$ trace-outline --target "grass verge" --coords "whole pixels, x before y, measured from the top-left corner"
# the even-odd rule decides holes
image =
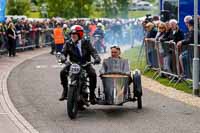
[[[136,69],[136,68],[141,70],[143,72],[144,69],[146,65],[146,61],[144,51],[141,51],[141,47],[139,46],[132,48],[127,50],[127,51],[124,52],[122,56],[125,58],[129,59],[131,67],[132,70]],[[155,80],[162,84],[166,86],[171,87],[176,89],[187,93],[192,94],[192,90],[191,86],[192,82],[191,81],[187,81],[189,85],[188,85],[184,82],[182,82],[178,83],[174,88],[175,83],[174,82],[170,84],[169,83],[170,80],[167,78],[159,77],[159,78]],[[147,77],[152,78],[155,72],[156,71],[150,70],[144,73],[142,74]]]

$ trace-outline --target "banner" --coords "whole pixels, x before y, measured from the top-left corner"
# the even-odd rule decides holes
[[[182,31],[187,32],[187,28],[184,22],[184,17],[188,15],[189,15],[193,16],[194,14],[194,0],[160,0],[160,3],[163,3],[160,5],[161,11],[164,8],[163,5],[164,2],[167,1],[173,5],[174,5],[175,1],[177,3],[178,1],[178,17],[177,17],[179,22],[179,26]],[[198,14],[200,14],[200,2],[198,2]]]
[[[0,0],[0,22],[6,21],[5,20],[5,14],[6,4],[6,0]]]

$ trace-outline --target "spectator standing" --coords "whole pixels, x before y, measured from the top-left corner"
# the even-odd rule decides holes
[[[165,36],[166,38],[167,28],[167,27],[165,23],[164,22],[160,22],[158,25],[158,32],[155,39],[157,40],[155,41],[159,41],[159,42],[163,40],[164,38]],[[164,57],[166,57],[166,53],[164,48],[162,44],[163,43],[159,43],[158,47],[159,51],[159,57],[160,63],[159,61],[161,68],[161,69],[165,69],[166,70],[170,68],[166,68],[166,64],[165,66],[164,63],[167,58]]]
[[[184,17],[184,22],[188,30],[189,26],[189,21],[192,20],[192,16],[189,15]]]
[[[148,64],[152,67],[156,67],[157,65],[156,55],[155,42],[154,43],[155,39],[154,39],[157,33],[157,29],[156,29],[154,24],[150,22],[148,22],[145,26],[146,29],[145,29],[147,33],[145,38],[145,42],[147,49],[146,48],[147,52]]]
[[[41,30],[39,21],[36,22],[35,35],[35,42],[36,48],[39,48],[39,46],[40,40],[39,42],[40,38],[40,30]]]
[[[34,45],[35,44],[36,36],[36,26],[35,22],[32,22],[30,28],[30,34],[31,44]]]
[[[181,67],[182,71],[182,75],[185,77],[189,77],[191,76],[189,59],[189,51],[188,53],[189,44],[193,44],[194,42],[194,22],[192,19],[190,20],[186,23],[189,31],[188,32],[186,35],[185,39],[178,42],[177,45],[177,46],[182,48],[182,51],[179,57]]]
[[[90,26],[89,24],[89,30],[90,30],[89,34],[91,37],[97,28],[95,23],[94,22],[91,22]]]
[[[184,38],[184,34],[180,28],[179,28],[177,20],[173,19],[172,18],[169,22],[169,23],[171,26],[171,32],[169,36],[171,37],[169,37],[170,39],[170,45],[171,43],[171,42],[175,42],[177,45],[177,42],[183,40]],[[178,67],[177,69],[175,65],[172,64],[180,63],[175,60],[171,60],[171,61],[170,65],[171,63],[172,72],[175,73],[179,71],[177,71]],[[175,52],[171,51],[170,52],[170,58],[175,58],[176,54],[175,56]],[[171,45],[169,46],[173,48],[171,49],[176,49]],[[178,74],[180,73],[176,73]]]
[[[54,42],[56,46],[56,52],[61,52],[64,44],[64,35],[62,27],[61,29],[61,25],[62,24],[58,23],[56,24],[56,28],[53,30]]]
[[[172,40],[176,43],[179,41],[184,39],[184,35],[183,31],[179,28],[177,20],[173,19],[169,21],[169,22],[171,26],[172,32],[171,30],[170,39]]]
[[[10,23],[7,30],[8,43],[9,57],[14,56],[16,56],[16,37],[15,28],[13,23]]]
[[[3,24],[1,22],[0,25],[0,49],[2,49],[6,48],[5,44],[6,46],[6,35],[5,37],[6,32]]]

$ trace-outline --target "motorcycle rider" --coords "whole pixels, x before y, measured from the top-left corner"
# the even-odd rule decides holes
[[[66,42],[62,52],[66,58],[66,60],[69,55],[69,61],[73,63],[84,64],[91,61],[91,55],[94,59],[94,63],[98,65],[101,61],[100,57],[97,53],[97,52],[92,46],[89,40],[84,40],[83,36],[84,32],[83,31],[83,27],[79,25],[75,25],[71,27],[71,29],[70,33],[71,39]],[[88,74],[90,86],[90,100],[91,104],[95,104],[96,102],[95,91],[97,80],[97,76],[95,70],[92,66],[93,65],[89,65],[85,68]],[[60,75],[61,83],[63,87],[63,91],[60,99],[58,100],[62,101],[66,99],[67,98],[68,86],[68,82],[67,78],[70,65],[65,64],[67,65],[61,70]]]
[[[95,35],[99,35],[100,37],[101,42],[101,46],[104,50],[104,52],[106,52],[106,48],[104,44],[104,32],[102,28],[103,28],[103,26],[100,22],[98,23],[97,24],[97,28],[93,34],[93,37],[95,37]],[[95,45],[96,41],[95,43],[95,40],[93,45]]]
[[[63,29],[64,37],[65,41],[69,39],[71,37],[69,35],[70,29],[69,29],[67,24],[63,24]]]

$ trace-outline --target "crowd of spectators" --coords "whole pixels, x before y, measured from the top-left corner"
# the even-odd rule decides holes
[[[180,29],[178,25],[178,21],[174,19],[164,22],[158,19],[153,19],[150,21],[147,20],[143,22],[143,27],[145,28],[146,34],[144,39],[146,48],[147,56],[147,61],[149,66],[155,68],[160,68],[161,70],[166,72],[170,74],[175,74],[181,76],[181,77],[190,78],[192,77],[192,68],[193,48],[191,44],[195,43],[194,42],[194,21],[192,16],[185,16],[184,21],[187,28],[187,32],[185,33]]]
[[[142,27],[142,21],[134,19],[133,20],[115,19],[86,19],[88,18],[66,20],[61,18],[43,19],[29,19],[21,18],[19,19],[7,18],[6,22],[0,23],[0,54],[6,51],[10,51],[10,56],[15,55],[15,49],[22,49],[31,47],[32,48],[38,48],[43,47],[47,45],[51,45],[55,49],[52,33],[53,35],[53,30],[58,22],[61,26],[65,37],[65,40],[69,39],[69,32],[71,26],[77,24],[83,26],[85,31],[85,36],[92,40],[92,35],[97,28],[96,24],[100,23],[103,25],[102,28],[104,32],[104,37],[105,43],[110,45],[114,44],[119,45],[129,44],[132,45],[136,43],[133,41],[141,42],[144,36],[144,31]],[[9,30],[10,26],[8,25],[12,25],[12,30]]]

